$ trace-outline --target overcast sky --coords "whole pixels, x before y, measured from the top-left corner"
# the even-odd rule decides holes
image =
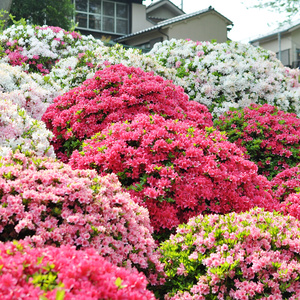
[[[266,34],[278,27],[277,21],[284,21],[284,15],[280,15],[274,12],[269,12],[268,10],[249,8],[251,9],[246,9],[253,4],[258,2],[254,0],[243,0],[245,1],[237,0],[183,0],[183,10],[187,13],[189,13],[208,8],[210,5],[217,11],[233,22],[234,26],[228,35],[230,39],[247,43],[248,41],[257,37],[260,35]],[[181,8],[181,0],[171,0],[173,3]],[[147,0],[142,3],[146,5],[151,4],[151,0]],[[157,1],[159,0],[153,0],[153,3]],[[268,23],[272,25],[268,27]]]

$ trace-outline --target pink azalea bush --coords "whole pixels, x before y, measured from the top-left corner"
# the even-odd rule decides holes
[[[178,227],[177,232],[161,245],[162,260],[165,264],[165,271],[168,277],[166,283],[160,291],[162,295],[166,294],[164,299],[168,300],[217,299],[223,300],[228,299],[244,300],[253,299],[272,300],[285,299],[296,300],[300,298],[300,261],[299,257],[300,245],[300,222],[292,216],[284,216],[276,212],[267,212],[260,208],[256,208],[244,213],[233,213],[225,215],[200,215],[194,218],[190,219],[188,223]]]
[[[3,300],[20,299],[29,300],[38,300],[43,299],[56,300],[60,299],[69,300],[122,300],[126,299],[139,300],[155,300],[154,295],[146,289],[147,281],[144,275],[140,273],[132,273],[124,268],[117,267],[112,264],[99,255],[94,249],[76,250],[75,247],[67,246],[62,246],[58,248],[51,246],[33,248],[23,241],[15,242],[0,243],[0,264],[1,268],[0,277],[0,298]]]
[[[251,103],[275,105],[285,111],[294,112],[300,117],[300,107],[299,103],[300,91],[300,86],[298,80],[300,74],[300,70],[287,68],[276,58],[276,54],[260,47],[255,47],[249,44],[244,44],[239,42],[229,41],[225,43],[214,43],[197,41],[172,39],[155,44],[149,55],[151,55],[162,65],[168,68],[175,68],[177,72],[177,76],[185,82],[182,86],[190,98],[207,106],[214,117],[222,114],[227,111],[232,107],[239,109],[249,106]]]
[[[278,174],[271,182],[272,188],[274,192],[274,196],[280,201],[280,209],[284,214],[293,216],[300,219],[300,193],[299,195],[300,189],[300,165],[298,164],[297,166],[287,169]]]
[[[97,48],[102,46],[104,44],[99,40],[97,40],[91,36],[83,36],[76,32],[69,32],[62,29],[62,28],[44,25],[45,26],[19,25],[14,25],[4,30],[0,37],[0,46],[4,50],[0,57],[3,56],[4,61],[8,62],[14,66],[18,65],[23,66],[25,71],[32,72],[36,72],[44,74],[48,74],[53,66],[59,59]]]
[[[42,119],[55,136],[53,143],[57,156],[66,161],[68,156],[72,153],[74,149],[78,149],[84,139],[90,138],[95,134],[99,132],[112,123],[123,120],[131,121],[137,113],[160,114],[166,118],[192,120],[197,123],[199,127],[212,126],[212,120],[211,115],[206,107],[195,102],[188,101],[188,96],[184,93],[182,88],[174,85],[171,81],[166,81],[159,76],[155,76],[151,73],[147,73],[138,68],[128,67],[121,65],[113,65],[97,72],[92,79],[88,79],[80,86],[54,99],[54,103],[49,106]]]
[[[238,110],[232,110],[227,112],[214,121],[216,128],[222,131],[225,131],[229,141],[235,143],[245,154],[245,158],[249,159],[257,164],[259,173],[264,175],[271,179],[283,170],[294,166],[300,162],[300,120],[296,114],[284,112],[273,106],[267,104],[261,105],[253,104],[249,107]]]
[[[165,229],[170,230],[192,217],[201,213],[225,213],[233,211],[240,212],[256,206],[260,206],[272,209],[276,206],[276,202],[268,191],[270,186],[266,178],[257,174],[257,166],[253,163],[244,159],[241,150],[235,145],[229,142],[225,136],[212,128],[198,129],[194,124],[186,121],[166,120],[162,116],[138,114],[132,122],[119,122],[104,129],[90,139],[84,142],[82,151],[74,151],[68,163],[75,169],[95,169],[102,175],[113,172],[117,175],[123,186],[127,188],[131,195],[137,198],[139,203],[146,206],[149,211],[151,222],[156,232],[161,232]]]
[[[20,153],[16,153],[0,158],[0,241],[7,241],[23,239],[36,247],[42,247],[48,245],[74,245],[77,249],[94,248],[102,256],[108,259],[111,263],[131,269],[136,269],[144,272],[152,283],[156,282],[156,277],[162,268],[158,261],[155,242],[151,235],[153,230],[151,226],[147,210],[133,202],[128,193],[124,193],[115,174],[104,177],[98,177],[95,171],[87,170],[72,170],[71,167],[53,159],[32,156],[28,157]]]

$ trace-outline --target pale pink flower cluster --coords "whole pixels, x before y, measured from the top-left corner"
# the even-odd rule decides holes
[[[123,192],[115,174],[104,177],[98,177],[96,172],[92,171],[72,170],[69,166],[46,157],[28,157],[20,153],[16,153],[0,159],[0,193],[1,197],[0,214],[0,231],[2,240],[24,239],[37,247],[42,247],[46,245],[75,245],[77,249],[83,249],[91,247],[97,250],[100,255],[106,258],[112,263],[116,265],[145,272],[151,282],[155,284],[157,275],[162,272],[163,268],[158,259],[155,242],[151,235],[152,231],[147,210],[134,203],[128,194]]]
[[[244,300],[257,299],[272,300],[287,299],[297,300],[300,296],[300,262],[299,258],[300,244],[300,222],[293,217],[264,211],[263,209],[257,208],[245,213],[235,214],[198,216],[189,220],[186,225],[180,225],[176,234],[171,236],[161,247],[163,257],[162,261],[166,264],[165,270],[168,277],[168,285],[165,286],[169,292],[165,299],[169,300],[228,299]],[[184,278],[190,279],[180,286],[179,282],[184,282]],[[193,280],[197,283],[192,286],[188,284]]]

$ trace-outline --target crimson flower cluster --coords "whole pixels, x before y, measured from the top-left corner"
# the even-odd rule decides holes
[[[100,299],[107,300],[121,300],[125,299],[140,300],[155,300],[154,295],[146,289],[147,283],[145,276],[141,273],[133,273],[125,269],[113,265],[98,254],[94,249],[76,250],[75,247],[67,246],[56,247],[50,246],[33,248],[23,241],[15,242],[0,243],[0,263],[1,267],[0,278],[0,299],[5,300],[17,299],[32,300],[48,299],[51,300],[59,299],[70,300],[96,300]]]
[[[240,110],[233,110],[226,113],[215,120],[214,124],[220,131],[225,131],[229,141],[234,142],[241,150],[245,152],[245,158],[249,159],[257,164],[259,173],[264,175],[271,179],[284,169],[292,167],[300,162],[300,120],[294,113],[287,113],[278,109],[277,107],[266,104],[262,105],[252,104],[251,106]]]
[[[280,202],[280,211],[286,215],[290,215],[295,217],[300,220],[300,194],[299,196],[300,188],[300,165],[285,170],[280,173],[271,181],[272,189],[274,191],[274,195]]]
[[[155,76],[151,73],[144,72],[140,68],[130,67],[120,64],[107,67],[103,70],[99,70],[92,79],[88,79],[80,86],[54,99],[54,103],[49,106],[42,119],[47,125],[47,128],[54,132],[55,137],[53,145],[59,158],[67,160],[65,154],[70,155],[74,150],[79,148],[83,139],[90,138],[95,134],[99,132],[112,123],[125,120],[129,121],[133,119],[135,115],[139,113],[152,114],[158,114],[168,119],[193,120],[199,127],[212,126],[212,117],[208,110],[205,106],[192,101],[188,101],[188,96],[184,93],[183,88],[175,85],[159,76]]]
[[[83,249],[91,247],[97,250],[99,254],[116,265],[145,272],[151,283],[156,282],[157,274],[161,275],[162,267],[158,260],[155,242],[151,235],[153,230],[151,226],[147,210],[132,201],[128,193],[124,193],[115,174],[100,178],[95,171],[87,170],[72,170],[70,166],[46,157],[28,157],[20,153],[15,153],[0,159],[0,241],[4,242],[14,240],[24,239],[34,246],[41,247],[48,245],[74,245],[78,249]]]
[[[225,213],[233,211],[239,212],[247,210],[255,206],[261,206],[271,210],[276,206],[276,202],[268,191],[270,188],[268,180],[263,176],[257,175],[257,165],[243,158],[241,150],[235,145],[227,141],[226,137],[213,128],[199,129],[187,121],[167,120],[160,116],[139,114],[131,123],[125,122],[119,122],[105,129],[100,133],[83,143],[82,151],[74,151],[68,163],[75,169],[96,169],[101,175],[114,172],[133,197],[136,197],[141,205],[145,205],[149,211],[151,222],[156,232],[166,229],[170,230],[179,224],[187,221],[190,217],[203,213]]]

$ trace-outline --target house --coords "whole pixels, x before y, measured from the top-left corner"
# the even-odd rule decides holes
[[[196,41],[208,41],[215,40],[220,43],[228,41],[227,33],[233,25],[233,23],[225,17],[216,11],[210,6],[209,8],[188,14],[184,14],[159,22],[155,25],[150,27],[115,39],[114,41],[123,44],[135,47],[148,48],[152,48],[155,43],[174,38],[177,39],[190,39]]]
[[[265,49],[275,52],[277,56],[285,66],[288,66],[294,68],[300,67],[300,20],[286,25],[265,35],[259,37],[248,42],[255,46],[259,46]]]
[[[150,48],[157,42],[172,38],[181,39],[188,39],[206,41],[216,40],[219,42],[227,42],[227,31],[233,26],[232,22],[211,7],[203,10],[188,14],[186,13],[169,0],[160,0],[153,3],[146,7],[141,0],[73,0],[75,5],[76,12],[75,21],[77,25],[76,29],[85,35],[92,34],[95,38],[109,37],[116,42],[133,47]]]

